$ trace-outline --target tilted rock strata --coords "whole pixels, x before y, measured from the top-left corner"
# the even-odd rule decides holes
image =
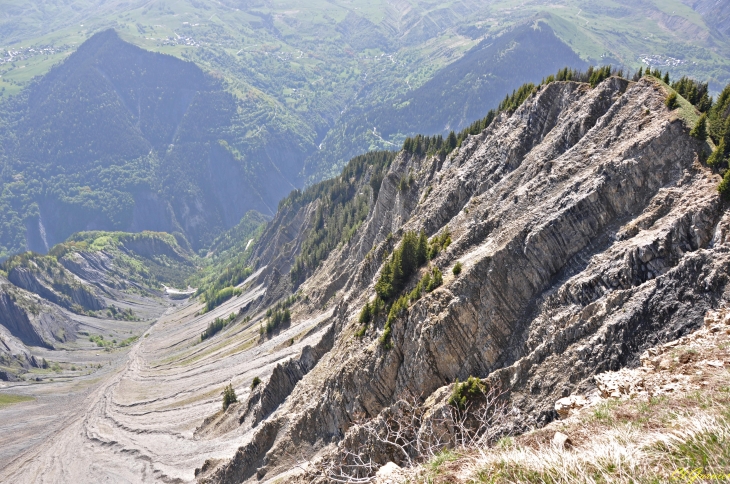
[[[22,267],[15,267],[8,274],[8,280],[19,287],[36,294],[53,303],[69,309],[77,305],[88,310],[100,310],[106,308],[104,300],[94,293],[91,289],[68,273],[62,273],[60,278],[51,279],[49,275],[39,270],[32,270]]]
[[[56,306],[50,304],[38,296],[9,284],[7,280],[0,278],[0,324],[14,337],[26,345],[52,348],[58,343],[64,342],[75,337],[76,325]]]
[[[332,348],[334,341],[334,327],[330,327],[314,347],[308,345],[303,348],[299,358],[291,358],[276,366],[268,380],[253,390],[246,404],[245,412],[239,417],[239,423],[247,423],[254,427],[271,414],[287,397],[292,391],[295,386],[308,372],[312,370],[322,357]]]
[[[563,396],[593,388],[593,375],[638,362],[638,355],[649,346],[681,336],[700,326],[705,312],[725,296],[730,256],[726,243],[730,218],[724,215],[716,190],[719,179],[697,161],[701,144],[688,135],[688,129],[665,108],[665,90],[648,80],[633,83],[613,78],[592,89],[582,83],[556,82],[543,87],[510,116],[503,115],[480,135],[469,137],[456,152],[445,159],[401,155],[393,164],[369,217],[351,243],[334,252],[303,288],[322,286],[336,279],[339,270],[348,270],[336,323],[337,333],[333,349],[299,382],[287,400],[237,454],[205,477],[208,482],[238,482],[256,476],[273,476],[290,468],[293,455],[311,457],[330,443],[342,441],[358,416],[374,417],[404,395],[440,395],[442,406],[449,393],[443,386],[472,375],[500,381],[521,413],[517,426],[541,425],[558,416],[552,404]],[[359,309],[374,294],[372,287],[385,253],[395,245],[403,230],[424,230],[430,235],[448,229],[454,242],[432,262],[445,273],[444,286],[418,300],[393,326],[390,350],[381,345],[382,318],[369,328],[362,339],[354,337]],[[395,182],[406,173],[414,173],[415,184],[400,192]],[[464,265],[460,277],[451,276],[450,269],[457,260]]]

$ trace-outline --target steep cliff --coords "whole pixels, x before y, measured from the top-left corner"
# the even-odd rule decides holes
[[[699,161],[707,144],[690,136],[686,121],[665,106],[668,89],[651,77],[635,83],[611,77],[593,88],[577,82],[553,82],[542,86],[513,113],[503,113],[479,135],[469,137],[450,156],[418,156],[402,152],[391,165],[365,219],[351,239],[335,248],[299,289],[312,309],[320,307],[334,295],[334,346],[300,382],[233,458],[197,476],[202,482],[239,482],[287,473],[288,479],[317,477],[315,467],[294,466],[294,460],[326,459],[358,444],[359,420],[375,418],[403,397],[416,396],[432,405],[444,404],[454,380],[475,376],[500,382],[512,403],[521,410],[512,423],[519,428],[545,424],[556,417],[553,405],[558,398],[590,389],[596,373],[638,363],[638,356],[647,347],[685,334],[700,326],[705,312],[727,298],[730,220],[716,191],[720,178]],[[358,317],[364,305],[375,297],[374,286],[393,250],[407,231],[425,232],[430,237],[448,234],[451,240],[429,263],[444,273],[442,287],[406,301],[407,308],[386,319],[387,310],[366,324]],[[425,265],[407,281],[402,294],[407,294],[429,267]],[[451,273],[458,262],[462,272]]]
[[[88,310],[100,310],[106,308],[106,304],[102,298],[69,271],[52,259],[38,258],[36,261],[28,259],[24,265],[12,267],[8,272],[8,280],[19,287],[36,294],[53,303],[68,309],[79,311]]]
[[[266,227],[251,256],[252,264],[262,269],[257,279],[267,287],[266,297],[260,302],[263,307],[293,291],[324,264],[332,253],[341,253],[340,247],[348,245],[356,236],[378,198],[384,177],[395,157],[395,152],[377,151],[355,157],[348,163],[339,177],[316,184],[303,191],[296,190],[280,202],[276,217]],[[320,300],[326,296],[311,294],[315,299]],[[346,273],[338,276],[342,284]],[[325,291],[328,300],[334,293]],[[326,287],[336,290],[330,282]]]
[[[53,348],[55,344],[63,342],[75,336],[75,324],[57,307],[47,302],[37,295],[14,286],[5,279],[0,277],[0,325],[14,337],[26,345]],[[11,354],[18,354],[25,352],[7,347],[7,351]]]
[[[8,378],[18,371],[37,365],[27,346],[55,349],[76,340],[79,325],[98,331],[96,322],[105,319],[138,321],[140,316],[135,311],[144,305],[135,304],[133,309],[129,302],[130,295],[157,300],[166,293],[163,284],[181,284],[195,269],[188,251],[178,245],[174,236],[168,234],[145,232],[136,234],[97,232],[77,233],[68,241],[53,247],[49,256],[28,252],[10,258],[1,265],[4,276],[0,276],[0,366],[6,366],[5,374]]]

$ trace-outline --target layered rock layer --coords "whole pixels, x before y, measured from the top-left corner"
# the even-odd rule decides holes
[[[638,356],[647,347],[685,334],[702,324],[703,315],[725,297],[729,265],[728,219],[715,189],[720,179],[698,161],[704,144],[690,137],[685,123],[665,107],[665,89],[647,78],[635,84],[613,77],[594,87],[574,82],[554,82],[540,88],[512,115],[503,114],[480,135],[470,137],[449,157],[419,157],[403,153],[391,166],[368,218],[348,244],[333,252],[301,289],[319,303],[338,293],[340,297],[333,317],[336,331],[334,347],[296,386],[286,401],[265,422],[231,460],[198,476],[205,482],[238,482],[292,472],[294,461],[326,455],[357,430],[356,420],[376,417],[400,398],[411,394],[441,405],[451,382],[472,375],[500,380],[521,412],[515,424],[523,427],[544,424],[557,416],[552,405],[557,399],[592,386],[594,374],[638,363]],[[382,263],[406,230],[425,231],[429,236],[449,231],[453,243],[431,262],[445,273],[443,286],[413,303],[393,325],[389,345],[382,344],[383,316],[357,337],[359,309],[372,297]],[[457,261],[464,267],[458,278],[450,272]],[[406,291],[420,278],[413,276]],[[414,182],[399,183],[405,176]]]

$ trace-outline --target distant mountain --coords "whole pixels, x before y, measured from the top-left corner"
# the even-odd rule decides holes
[[[380,107],[366,116],[385,138],[406,131],[424,133],[447,133],[451,130],[459,131],[474,120],[484,116],[488,110],[496,107],[505,95],[528,80],[535,83],[565,66],[581,69],[587,68],[587,63],[580,59],[570,47],[559,39],[547,24],[540,23],[533,25],[524,25],[500,37],[485,39],[461,58],[439,72],[428,82],[398,99],[393,105]]]
[[[730,2],[719,0],[682,0],[700,14],[705,22],[719,33],[726,38],[730,38]]]
[[[498,37],[485,39],[459,59],[438,72],[428,82],[388,103],[354,109],[343,116],[323,144],[323,149],[309,157],[306,168],[317,180],[324,174],[333,175],[349,158],[374,147],[389,149],[400,148],[404,138],[418,133],[447,135],[450,130],[458,131],[496,107],[505,95],[528,80],[536,82],[565,66],[580,69],[589,67],[570,47],[558,38],[547,23],[541,21],[524,24]]]
[[[6,255],[26,249],[42,252],[76,232],[84,230],[162,231],[183,234],[195,250],[210,244],[217,235],[236,225],[248,210],[274,215],[278,201],[301,183],[298,177],[306,152],[312,147],[292,133],[267,132],[267,137],[252,137],[239,115],[247,105],[227,91],[223,82],[205,73],[194,64],[166,55],[149,52],[122,41],[112,29],[94,35],[66,60],[4,106],[4,123],[0,128],[3,149],[2,192],[0,199],[0,255]]]

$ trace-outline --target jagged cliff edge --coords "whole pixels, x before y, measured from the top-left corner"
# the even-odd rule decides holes
[[[288,480],[316,478],[315,462],[337,452],[337,446],[357,444],[359,419],[376,417],[402,396],[417,395],[431,406],[445,405],[452,381],[474,375],[500,382],[520,412],[514,424],[519,428],[543,425],[556,417],[553,403],[561,397],[591,389],[594,374],[638,363],[638,355],[649,346],[681,336],[700,326],[705,312],[726,298],[730,220],[715,189],[720,179],[698,160],[705,144],[691,137],[683,120],[664,106],[666,92],[662,86],[649,78],[636,83],[612,77],[594,88],[576,82],[554,82],[542,87],[511,115],[503,114],[481,134],[469,137],[457,151],[446,157],[419,157],[402,152],[392,165],[367,218],[351,241],[333,252],[300,289],[309,296],[309,308],[319,307],[334,295],[337,305],[332,320],[335,334],[333,346],[287,395],[279,396],[280,405],[228,462],[208,466],[197,476],[201,482],[238,482],[286,475]],[[449,230],[453,243],[432,262],[445,273],[443,286],[410,305],[406,314],[394,323],[389,348],[381,343],[384,317],[371,324],[360,339],[356,335],[359,309],[374,296],[373,286],[385,258],[407,230],[423,230],[430,236]],[[260,245],[289,248],[288,257],[258,261],[272,267],[261,274],[275,294],[285,284],[283,275],[315,209],[310,204],[285,220],[287,231]],[[457,277],[450,274],[455,262],[462,262],[463,272]],[[407,175],[414,183],[399,183]]]

